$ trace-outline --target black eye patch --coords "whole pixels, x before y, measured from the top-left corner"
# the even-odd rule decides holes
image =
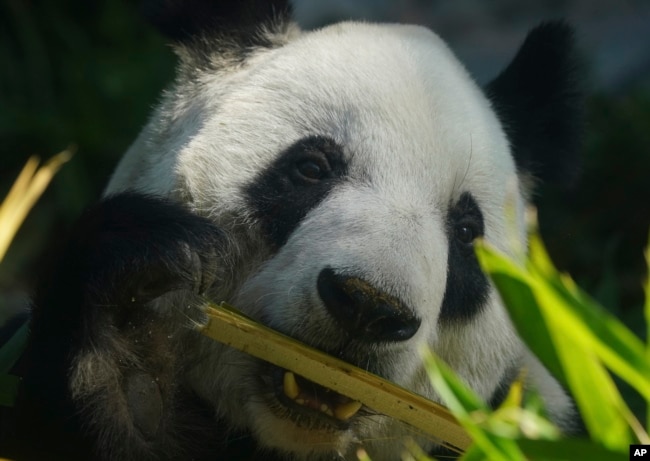
[[[477,203],[470,193],[467,192],[462,194],[458,201],[449,209],[447,226],[450,239],[455,239],[455,243],[465,247],[469,250],[474,251],[471,247],[475,239],[484,235],[484,225],[482,213]]]
[[[489,291],[489,284],[487,278],[480,268],[473,249],[473,243],[475,239],[484,235],[485,230],[482,212],[477,202],[469,192],[464,192],[458,200],[449,207],[447,218],[447,233],[449,250],[447,264],[447,282],[439,321],[443,324],[469,321],[479,313],[485,304]]]
[[[246,196],[249,204],[262,224],[263,230],[272,245],[278,248],[284,244],[303,218],[326,197],[332,189],[346,174],[347,168],[342,149],[333,139],[321,136],[311,136],[299,140],[280,154],[269,167],[258,175],[246,189]]]

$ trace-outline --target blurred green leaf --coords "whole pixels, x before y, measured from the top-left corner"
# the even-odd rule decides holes
[[[583,439],[563,439],[558,441],[540,440],[522,439],[517,442],[529,460],[561,461],[574,461],[578,460],[599,461],[625,461],[629,460],[627,452],[612,451],[600,445],[594,444],[592,441]]]
[[[500,253],[482,242],[477,242],[476,247],[477,257],[482,268],[490,277],[496,286],[513,322],[519,333],[531,349],[535,353],[554,376],[561,381],[563,385],[568,386],[568,383],[548,329],[542,327],[546,322],[541,310],[535,307],[537,303],[533,290],[529,284],[530,278],[525,271]]]
[[[533,234],[530,243],[530,271],[538,305],[546,312],[546,316],[557,324],[556,328],[564,330],[568,334],[587,351],[593,350],[607,366],[635,388],[642,395],[650,401],[650,364],[645,353],[643,342],[638,338],[621,322],[596,303],[576,286],[568,276],[559,274],[555,269],[549,270],[550,260],[538,235]],[[540,265],[544,267],[543,271],[536,270]]]
[[[614,318],[592,304],[566,279],[561,278],[554,269],[540,241],[531,239],[531,262],[525,268],[517,265],[494,249],[483,243],[477,244],[477,255],[484,270],[491,275],[522,337],[541,360],[553,373],[561,369],[560,377],[573,392],[587,427],[593,438],[610,448],[624,450],[631,441],[628,423],[632,415],[599,358],[609,365],[625,379],[650,396],[648,364],[645,360],[642,343]],[[593,405],[594,400],[600,404]]]
[[[575,399],[586,426],[593,439],[612,449],[625,450],[632,441],[627,418],[631,414],[614,383],[604,367],[595,358],[566,336],[567,332],[558,332],[555,344],[568,377],[569,386]],[[553,328],[554,324],[548,325]]]
[[[430,350],[424,349],[422,354],[427,371],[434,387],[445,403],[463,426],[472,438],[476,447],[481,451],[484,458],[496,461],[509,461],[526,460],[513,440],[497,436],[484,429],[481,424],[486,421],[490,412],[485,402],[460,380],[450,368]],[[482,459],[470,448],[469,453],[470,459]]]
[[[487,405],[483,402],[481,398],[477,395],[459,379],[447,365],[432,352],[425,348],[422,352],[424,363],[435,386],[439,393],[450,409],[456,413],[461,414],[465,417],[469,417],[470,413],[479,411],[483,412],[488,411]]]

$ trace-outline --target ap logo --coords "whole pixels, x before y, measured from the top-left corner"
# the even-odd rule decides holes
[[[630,445],[630,451],[629,460],[650,460],[650,445]]]

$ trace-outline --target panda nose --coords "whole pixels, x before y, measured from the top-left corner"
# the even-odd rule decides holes
[[[360,278],[338,274],[332,268],[325,268],[320,272],[317,282],[318,293],[329,312],[341,327],[350,333],[354,338],[368,342],[397,341],[403,341],[412,337],[417,331],[421,322],[406,305],[396,298],[378,290],[368,283]]]

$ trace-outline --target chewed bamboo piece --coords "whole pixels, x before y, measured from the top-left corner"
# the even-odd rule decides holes
[[[210,304],[207,310],[209,321],[199,329],[205,335],[220,342],[295,373],[307,379],[359,402],[373,410],[408,424],[441,441],[441,444],[457,452],[465,451],[471,443],[470,437],[446,408],[436,403],[339,359],[335,358],[257,323],[223,302],[221,305]]]

